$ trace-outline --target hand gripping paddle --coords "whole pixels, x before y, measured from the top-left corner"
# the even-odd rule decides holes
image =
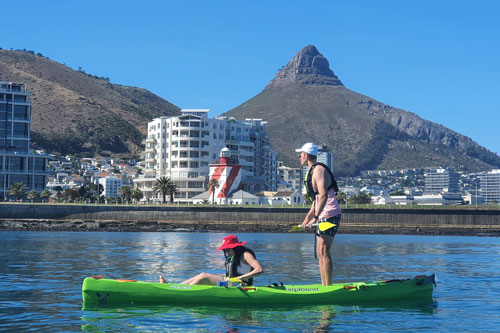
[[[318,226],[318,227],[320,231],[324,231],[336,226],[336,224],[326,221],[325,222],[321,222],[312,224],[311,226]],[[296,225],[298,226],[294,226],[290,231],[296,231],[302,228],[302,225]]]

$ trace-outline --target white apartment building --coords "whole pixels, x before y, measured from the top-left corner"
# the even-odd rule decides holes
[[[285,182],[289,184],[291,188],[300,193],[302,192],[303,182],[303,168],[293,168],[285,166],[282,162],[278,162],[278,180]]]
[[[26,84],[22,83],[4,82],[0,82],[0,198],[6,200],[6,195],[10,187],[14,183],[22,183],[27,187],[28,191],[35,190],[39,192],[43,191],[49,175],[47,164],[50,157],[48,154],[43,154],[33,153],[30,148],[31,102],[31,94],[26,88]]]
[[[227,146],[231,152],[231,160],[242,167],[242,181],[243,189],[250,192],[257,191],[264,187],[268,179],[263,171],[266,165],[262,160],[267,156],[268,166],[272,163],[271,154],[267,133],[265,133],[265,123],[256,120],[238,121],[233,118],[222,117],[208,118],[209,109],[183,109],[179,117],[159,117],[148,123],[148,133],[146,141],[144,176],[134,180],[135,185],[144,193],[147,200],[155,200],[159,199],[159,194],[153,193],[153,187],[157,178],[164,176],[171,178],[177,187],[177,192],[174,197],[178,202],[191,202],[192,198],[206,191],[209,172],[209,164],[218,163],[220,150]],[[272,174],[269,170],[269,179]]]
[[[500,169],[497,169],[484,173],[480,175],[480,191],[479,191],[481,195],[484,199],[484,204],[488,204],[494,201],[500,204]]]
[[[454,172],[450,169],[438,168],[438,169],[431,171],[426,172],[424,175],[425,179],[424,194],[436,194],[444,192],[457,193],[459,190],[458,182],[459,178],[458,174]]]
[[[101,193],[105,198],[108,197],[118,198],[120,196],[119,191],[120,187],[123,186],[132,186],[131,181],[122,179],[122,178],[117,177],[113,176],[106,176],[108,177],[99,178],[98,180],[99,184],[103,186],[103,193]]]

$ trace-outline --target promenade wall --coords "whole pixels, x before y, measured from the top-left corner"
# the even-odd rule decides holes
[[[189,207],[169,206],[128,206],[37,204],[0,203],[0,230],[53,230],[84,231],[178,231],[267,232],[286,232],[302,221],[309,208],[224,207],[193,206]],[[349,208],[343,210],[342,219],[339,233],[419,234],[491,235],[500,237],[500,210],[442,209],[359,209]]]

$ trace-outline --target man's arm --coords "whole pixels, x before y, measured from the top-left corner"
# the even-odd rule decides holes
[[[313,218],[315,214],[315,202],[313,202],[310,209],[305,218],[302,224],[302,227],[305,228],[308,226],[310,227],[313,222],[314,222]]]

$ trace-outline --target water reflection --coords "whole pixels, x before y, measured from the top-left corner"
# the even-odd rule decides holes
[[[337,315],[348,316],[366,311],[373,313],[408,312],[408,313],[433,314],[436,305],[433,301],[405,302],[380,302],[376,304],[365,304],[353,306],[324,305],[316,306],[281,306],[277,307],[237,306],[226,307],[214,306],[178,306],[104,307],[84,307],[84,314],[81,318],[83,323],[82,330],[103,331],[110,327],[123,326],[137,328],[144,322],[155,323],[155,327],[147,326],[153,330],[158,329],[163,330],[178,329],[189,330],[210,328],[210,332],[220,330],[225,332],[250,326],[264,330],[274,330],[279,329],[284,331],[295,330],[300,327],[302,331],[315,332],[326,332],[335,326]],[[180,323],[174,318],[182,318]]]

